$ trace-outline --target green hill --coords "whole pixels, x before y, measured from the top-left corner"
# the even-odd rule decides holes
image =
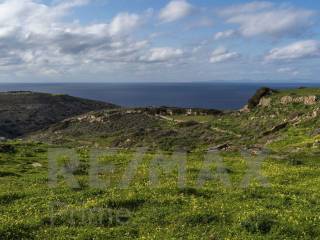
[[[267,90],[268,94],[260,94],[264,89],[258,91],[254,98],[255,105],[251,98],[249,102],[250,108],[245,108],[239,111],[206,113],[202,112],[193,112],[196,114],[187,114],[183,111],[167,115],[167,111],[152,111],[148,109],[122,109],[95,111],[84,114],[80,116],[68,118],[50,127],[46,130],[31,134],[28,139],[52,143],[65,143],[125,147],[143,146],[171,150],[179,148],[190,150],[197,148],[208,148],[228,144],[232,149],[247,148],[265,148],[268,144],[286,136],[292,131],[303,129],[305,136],[317,130],[320,105],[318,98],[320,89],[300,89],[279,91],[273,90]]]
[[[0,239],[8,240],[19,239],[180,239],[233,239],[237,240],[268,239],[319,239],[320,233],[319,217],[320,205],[320,120],[320,89],[292,89],[279,91],[262,89],[249,101],[248,106],[238,111],[226,112],[197,110],[145,109],[104,108],[66,117],[61,115],[62,120],[42,129],[25,134],[22,139],[4,141],[0,143]],[[53,185],[51,172],[55,165],[60,169]],[[17,119],[26,119],[23,113],[12,111]],[[135,148],[146,147],[144,155],[135,153]],[[58,151],[59,155],[52,164],[51,151]],[[41,110],[38,114],[44,113],[57,120],[50,111]],[[25,101],[20,101],[18,109],[26,109],[28,104],[20,106]],[[177,159],[171,156],[175,149],[179,150]],[[174,160],[185,160],[184,164],[176,165]],[[111,151],[110,147],[118,147]],[[16,103],[19,97],[15,95]],[[74,104],[64,104],[70,107]]]
[[[56,95],[43,93],[27,92],[4,92],[0,94],[0,137],[12,138],[21,136],[45,128],[54,123],[56,123],[66,118],[70,117],[94,110],[115,108],[115,105],[101,102],[78,98],[65,95]]]

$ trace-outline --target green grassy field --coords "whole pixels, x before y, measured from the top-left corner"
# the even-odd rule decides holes
[[[12,152],[1,153],[0,190],[1,213],[0,224],[0,239],[317,239],[320,235],[319,215],[320,205],[320,165],[317,157],[319,151],[313,148],[296,154],[280,151],[282,142],[274,143],[271,152],[262,163],[261,174],[266,177],[270,185],[263,187],[258,179],[253,178],[248,187],[242,188],[241,184],[248,170],[247,161],[237,152],[222,152],[224,171],[231,184],[227,187],[219,178],[207,179],[202,187],[197,187],[197,180],[204,163],[204,153],[196,150],[188,155],[187,164],[187,180],[185,186],[179,188],[177,169],[167,173],[159,168],[159,184],[153,186],[150,181],[150,166],[156,154],[148,152],[139,165],[131,183],[127,188],[122,188],[120,184],[133,154],[129,151],[122,151],[113,156],[102,156],[99,160],[101,164],[113,163],[116,169],[111,173],[98,175],[100,179],[111,184],[105,189],[97,189],[89,186],[89,150],[85,148],[77,149],[81,162],[75,175],[81,188],[71,189],[63,178],[59,177],[58,185],[52,189],[48,185],[48,173],[47,146],[42,144],[28,144],[21,142],[12,142]],[[215,175],[217,169],[214,163],[210,168]]]

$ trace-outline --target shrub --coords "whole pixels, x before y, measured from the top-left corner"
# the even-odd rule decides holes
[[[186,219],[186,222],[193,225],[204,224],[208,224],[216,222],[220,222],[221,220],[219,216],[217,215],[206,213],[204,214],[198,214],[190,216],[189,215]]]
[[[250,217],[241,223],[242,227],[243,227],[249,232],[253,234],[259,233],[261,234],[265,234],[269,233],[272,229],[272,228],[276,223],[274,216],[268,215],[256,215]]]
[[[9,144],[0,144],[0,153],[15,153],[16,151],[15,147],[13,145]]]
[[[16,176],[17,177],[21,175],[18,174],[13,172],[5,171],[0,171],[0,177],[5,177]]]
[[[0,195],[0,204],[9,204],[17,200],[21,199],[25,197],[25,195],[21,193],[10,193],[6,194]]]
[[[34,236],[34,232],[40,227],[36,224],[29,224],[23,223],[25,224],[18,223],[20,224],[13,224],[0,226],[0,239],[4,240],[21,239],[27,239],[31,240],[35,238]]]

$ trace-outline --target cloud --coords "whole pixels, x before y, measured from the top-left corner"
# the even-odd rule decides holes
[[[233,30],[228,30],[221,32],[217,32],[214,37],[215,40],[218,40],[232,37],[238,34],[237,31]]]
[[[133,62],[148,49],[148,41],[135,41],[128,35],[137,29],[144,21],[144,15],[133,14],[124,12],[117,15],[109,22],[84,25],[74,21],[65,21],[73,8],[82,6],[89,2],[85,0],[61,1],[54,5],[46,5],[37,1],[29,0],[8,0],[0,2],[0,66],[13,67],[22,66],[26,69],[30,68],[37,69],[43,69],[43,72],[54,72],[91,63],[100,62]]]
[[[271,50],[265,58],[268,61],[273,61],[278,60],[287,61],[299,59],[311,58],[320,57],[320,42],[315,40],[303,40],[305,41],[300,41],[281,48],[275,48]]]
[[[275,38],[284,37],[296,37],[306,32],[312,24],[312,19],[315,14],[313,11],[303,9],[299,9],[282,5],[277,5],[267,2],[254,2],[248,4],[233,6],[222,10],[220,14],[225,17],[227,23],[240,25],[238,31],[242,36],[246,37],[263,36],[263,35]]]
[[[191,14],[193,10],[193,6],[185,0],[173,0],[160,11],[159,15],[159,19],[163,22],[173,22],[181,19]]]
[[[284,68],[280,68],[276,71],[279,73],[287,74],[291,74],[291,75],[295,76],[299,75],[300,72],[296,69],[291,67],[282,67]]]
[[[240,54],[236,52],[231,52],[225,48],[223,47],[219,47],[221,48],[218,48],[212,52],[210,60],[211,63],[217,63],[229,61],[237,59],[240,57]]]
[[[148,62],[164,62],[169,61],[180,58],[182,57],[184,53],[183,50],[174,48],[167,47],[163,47],[161,48],[156,48],[150,49],[148,53],[140,58],[141,61]]]
[[[197,28],[208,28],[213,26],[214,24],[213,22],[210,18],[204,17],[200,19],[198,19],[198,20],[191,23],[187,26],[188,31],[189,30]]]
[[[115,17],[110,24],[110,34],[113,35],[125,34],[130,32],[132,31],[140,25],[141,21],[141,19],[139,15],[135,14],[123,13],[121,13]]]
[[[255,1],[250,3],[240,4],[234,5],[227,7],[221,11],[220,10],[220,15],[230,16],[238,14],[253,13],[255,13],[259,11],[269,9],[273,7],[274,5],[273,3],[265,1]]]

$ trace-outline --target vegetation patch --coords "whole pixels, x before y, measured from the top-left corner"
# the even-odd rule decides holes
[[[110,208],[116,209],[120,209],[122,208],[130,210],[134,210],[138,208],[143,206],[146,202],[144,199],[136,198],[131,198],[133,199],[117,200],[110,200],[107,202],[107,206]]]
[[[15,147],[13,145],[9,144],[0,144],[0,153],[10,153],[8,154],[13,153],[17,152],[16,151]]]
[[[205,213],[203,214],[198,214],[190,216],[187,217],[186,220],[187,223],[192,225],[205,224],[209,224],[221,222],[221,217],[218,215]]]
[[[9,177],[14,176],[15,177],[19,177],[20,175],[16,173],[8,171],[0,171],[0,177]]]
[[[246,229],[249,233],[255,234],[259,233],[264,235],[269,233],[277,222],[276,223],[275,216],[262,214],[260,215],[255,215],[250,217],[241,223],[242,227]]]
[[[24,239],[33,240],[31,239],[36,239],[35,234],[35,232],[39,229],[40,225],[38,224],[18,223],[17,224],[13,224],[5,225],[0,226],[0,238],[3,240]]]
[[[1,194],[0,197],[0,204],[10,204],[16,201],[17,200],[19,200],[25,198],[26,195],[22,193],[18,193],[12,192],[13,193]]]

